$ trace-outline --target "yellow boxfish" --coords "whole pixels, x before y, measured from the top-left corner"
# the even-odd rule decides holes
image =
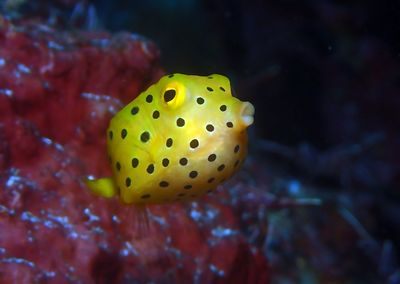
[[[114,176],[85,181],[93,193],[107,198],[118,196],[123,203],[141,205],[189,200],[211,192],[220,184],[235,173],[245,158],[247,150],[247,135],[246,128],[253,123],[254,107],[250,102],[243,102],[232,96],[229,79],[221,75],[199,76],[179,74],[171,74],[163,77],[122,109],[111,119],[107,132],[107,143],[109,158]]]

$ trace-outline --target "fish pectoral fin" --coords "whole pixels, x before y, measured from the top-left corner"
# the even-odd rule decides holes
[[[86,178],[85,183],[92,193],[98,196],[101,196],[107,198],[111,198],[117,195],[118,191],[113,179],[109,178],[90,179]]]

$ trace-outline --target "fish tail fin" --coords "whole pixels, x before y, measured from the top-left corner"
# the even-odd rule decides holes
[[[111,178],[106,178],[92,179],[86,178],[84,182],[85,182],[86,186],[90,189],[93,194],[107,198],[111,198],[117,195],[118,191],[116,186],[114,182]]]

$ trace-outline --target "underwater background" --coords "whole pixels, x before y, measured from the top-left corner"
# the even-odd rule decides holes
[[[392,283],[400,283],[400,16],[400,2],[304,0],[263,1],[259,0],[93,1],[60,0],[46,1],[2,0],[1,4],[0,31],[0,283]],[[150,218],[153,228],[148,237],[138,240],[133,239],[131,213],[116,200],[103,200],[90,194],[81,179],[87,175],[110,175],[105,145],[107,123],[115,113],[163,75],[170,73],[207,75],[217,73],[229,76],[236,97],[252,102],[256,109],[255,122],[249,132],[249,155],[240,172],[215,193],[194,202],[152,206]]]

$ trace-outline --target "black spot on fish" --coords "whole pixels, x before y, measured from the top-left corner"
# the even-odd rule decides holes
[[[206,127],[206,130],[210,132],[213,132],[214,130],[214,126],[212,124],[208,124]]]
[[[192,171],[189,173],[189,177],[192,178],[196,178],[198,176],[198,172],[196,171]]]
[[[128,188],[131,184],[131,180],[128,176],[125,181],[126,188],[127,186]]]
[[[139,111],[139,107],[135,106],[133,108],[132,106],[131,113],[132,115],[136,115]]]
[[[212,162],[216,160],[216,154],[210,154],[208,157],[208,161]]]
[[[136,158],[133,158],[131,162],[133,168],[136,168],[138,166],[139,162],[140,161]]]
[[[154,119],[158,119],[160,115],[159,111],[155,110],[152,115],[152,116]]]
[[[151,103],[153,100],[153,96],[152,95],[148,95],[146,98],[146,102],[149,103]]]
[[[166,181],[162,181],[159,183],[160,187],[168,187],[169,185],[170,184]]]
[[[197,139],[193,139],[190,143],[190,147],[193,148],[193,149],[198,147],[199,145],[199,141]]]
[[[182,118],[178,118],[176,122],[176,123],[178,127],[183,127],[185,124],[185,120]]]
[[[188,162],[187,158],[181,158],[179,161],[179,163],[183,166],[187,165]]]
[[[140,140],[145,143],[146,142],[150,139],[150,133],[146,131],[142,133],[140,137]]]
[[[168,138],[166,141],[166,147],[170,148],[173,144],[173,139],[172,138]]]
[[[169,159],[165,158],[162,160],[162,164],[165,168],[166,167],[169,165]]]
[[[121,138],[124,139],[125,139],[125,138],[127,135],[128,134],[126,129],[122,129],[121,134]]]
[[[200,105],[204,104],[205,100],[201,97],[198,97],[196,101],[199,105]]]
[[[152,174],[154,171],[154,165],[153,164],[149,164],[146,170],[149,174]]]

